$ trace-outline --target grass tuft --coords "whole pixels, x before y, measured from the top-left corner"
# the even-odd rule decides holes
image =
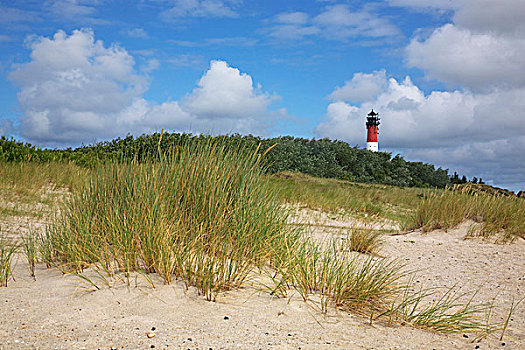
[[[27,259],[29,267],[30,275],[32,277],[36,280],[35,273],[35,267],[38,260],[38,235],[30,228],[27,234],[22,235],[22,240],[21,244]]]
[[[473,303],[476,293],[470,294],[462,293],[460,289],[455,286],[449,289],[437,288],[424,288],[414,291],[413,287],[409,284],[406,288],[400,301],[393,310],[393,317],[403,322],[407,322],[416,327],[430,329],[440,332],[447,333],[472,333],[485,336],[495,331],[497,327],[488,325],[485,321],[488,315],[492,310],[492,305],[488,303]],[[432,302],[428,301],[432,298]]]
[[[404,229],[422,228],[424,232],[436,229],[450,229],[469,219],[476,223],[469,231],[469,236],[481,236],[487,238],[502,233],[500,242],[511,242],[520,237],[525,239],[525,201],[518,197],[478,193],[471,193],[468,187],[462,187],[456,190],[452,189],[430,193],[421,200],[411,220],[405,225]]]
[[[364,227],[356,227],[358,226],[350,227],[347,231],[347,235],[343,242],[342,248],[351,251],[367,254],[376,254],[383,243],[381,239],[382,235],[381,231],[374,230],[372,226],[369,225]]]
[[[190,286],[195,286],[208,300],[213,300],[218,292],[240,286],[252,270],[273,260],[279,255],[284,241],[294,238],[286,224],[287,214],[281,207],[263,176],[259,155],[245,150],[228,148],[219,140],[206,140],[186,144],[167,154],[160,154],[160,161],[132,162],[128,164],[109,163],[99,166],[84,187],[74,192],[63,210],[40,243],[45,261],[79,273],[88,266],[94,265],[104,269],[110,275],[140,271],[159,274],[167,284],[174,279],[182,279]]]
[[[17,245],[9,241],[4,237],[0,235],[0,287],[7,287],[9,281],[13,276],[13,271],[16,265],[16,261],[14,261],[15,255],[17,249]]]

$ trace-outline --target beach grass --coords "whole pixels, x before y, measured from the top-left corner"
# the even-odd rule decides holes
[[[55,211],[54,207],[62,198],[65,193],[82,186],[90,170],[70,163],[52,162],[43,163],[26,161],[28,162],[0,162],[0,218],[18,217],[23,216],[41,219]]]
[[[8,287],[8,281],[13,278],[13,271],[16,265],[16,258],[17,244],[11,240],[8,240],[0,231],[0,287]]]
[[[35,268],[38,261],[38,236],[30,226],[28,233],[21,235],[21,246],[26,256],[29,268],[30,276],[36,279],[35,272]]]
[[[423,195],[432,190],[416,188],[406,188],[384,185],[356,183],[344,180],[316,178],[308,175],[297,173],[285,172],[276,174],[271,176],[271,185],[277,189],[279,199],[284,202],[304,206],[311,209],[326,212],[341,212],[356,216],[374,219],[382,218],[395,221],[399,221],[408,217],[410,212],[415,209],[417,203]]]
[[[376,255],[381,243],[380,233],[370,226],[348,228],[346,239],[322,245],[313,241],[297,226],[289,224],[289,212],[285,204],[297,204],[321,211],[344,213],[373,220],[384,219],[425,229],[452,227],[468,217],[481,223],[501,217],[495,227],[515,235],[520,230],[512,210],[521,215],[521,202],[472,194],[460,191],[400,188],[382,185],[357,184],[346,181],[322,179],[291,173],[267,176],[258,152],[229,147],[219,139],[190,142],[148,160],[125,162],[104,162],[89,170],[66,163],[14,163],[1,170],[4,176],[0,189],[15,191],[14,200],[32,202],[40,200],[38,192],[44,186],[68,188],[67,197],[45,231],[23,235],[22,244],[33,276],[35,263],[39,260],[64,272],[76,275],[91,288],[100,288],[84,271],[89,267],[107,287],[113,278],[130,283],[130,276],[137,273],[151,281],[150,274],[157,274],[167,284],[179,280],[195,288],[209,300],[215,300],[218,293],[243,286],[252,276],[263,273],[273,282],[266,289],[273,295],[284,297],[295,291],[306,301],[319,300],[322,311],[334,307],[368,317],[371,321],[384,320],[447,332],[479,332],[488,329],[483,317],[489,310],[485,304],[476,304],[452,291],[439,295],[432,290],[416,290],[413,284],[406,282],[408,271],[403,263]],[[12,278],[16,248],[2,240],[0,270],[3,284]],[[472,234],[488,233],[492,227],[488,224]],[[424,301],[430,297],[438,301],[429,304]],[[490,210],[504,212],[491,215]],[[503,217],[509,224],[502,227]]]
[[[354,225],[347,228],[346,232],[346,236],[343,240],[342,245],[342,249],[347,249],[351,251],[367,254],[377,254],[383,242],[382,241],[383,231],[374,229],[372,225],[366,225],[363,227],[359,227]]]
[[[506,196],[495,194],[471,193],[467,186],[457,189],[453,188],[437,192],[430,193],[421,200],[413,214],[412,219],[406,222],[405,229],[411,229],[420,228],[424,231],[429,231],[437,229],[442,229],[446,230],[454,227],[467,220],[472,220],[475,224],[469,230],[469,236],[475,236],[490,237],[500,233],[499,242],[511,242],[520,237],[525,239],[525,200],[514,196]]]
[[[259,154],[240,148],[232,149],[215,139],[187,144],[167,154],[159,154],[159,159],[142,162],[134,161],[128,164],[110,163],[99,165],[83,188],[73,191],[62,212],[48,229],[46,255],[47,263],[77,272],[91,265],[102,266],[110,275],[120,272],[127,274],[136,271],[159,274],[167,284],[174,279],[182,279],[190,286],[195,286],[208,299],[213,300],[218,292],[240,286],[253,268],[263,266],[280,254],[284,243],[297,237],[287,225],[287,212],[282,209],[263,176]]]

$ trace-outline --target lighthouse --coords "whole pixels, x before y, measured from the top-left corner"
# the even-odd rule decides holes
[[[377,137],[378,133],[378,127],[380,123],[379,113],[377,113],[372,109],[370,113],[368,113],[366,125],[367,131],[367,149],[374,152],[378,152],[378,141]]]

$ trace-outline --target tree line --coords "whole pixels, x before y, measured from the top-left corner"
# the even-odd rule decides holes
[[[447,185],[468,182],[464,176],[460,178],[457,172],[450,176],[447,169],[435,168],[433,164],[406,161],[403,157],[385,152],[373,152],[350,145],[346,142],[326,139],[308,139],[285,136],[270,138],[262,138],[250,135],[244,136],[237,134],[221,136],[198,135],[173,133],[154,134],[135,137],[130,135],[112,140],[75,148],[57,149],[41,149],[30,144],[1,136],[0,141],[0,161],[35,161],[39,162],[58,161],[67,161],[83,166],[95,166],[98,162],[111,160],[128,161],[135,159],[141,161],[155,157],[186,142],[198,142],[208,138],[221,139],[221,145],[228,147],[241,147],[264,154],[263,163],[267,172],[271,174],[286,171],[299,172],[318,177],[343,179],[356,182],[386,184],[399,186],[443,188]]]

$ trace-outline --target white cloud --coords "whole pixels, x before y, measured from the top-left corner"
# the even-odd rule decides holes
[[[429,10],[448,11],[453,11],[453,21],[455,24],[476,32],[509,33],[516,33],[522,31],[525,25],[523,19],[525,16],[525,2],[521,0],[386,0],[390,5],[425,11]]]
[[[452,21],[457,25],[475,32],[486,32],[502,34],[523,35],[525,28],[524,17],[525,19],[525,2],[521,0],[462,0],[455,13]]]
[[[346,5],[336,5],[328,7],[325,11],[314,18],[313,22],[322,28],[325,35],[332,37],[343,39],[360,36],[379,38],[399,35],[400,31],[396,26],[386,19],[365,11],[350,11]]]
[[[160,67],[160,63],[159,60],[153,58],[147,60],[145,65],[141,68],[142,72],[148,73],[153,71],[159,68]]]
[[[139,134],[164,128],[177,131],[222,133],[227,132],[239,132],[265,134],[276,113],[268,109],[273,98],[254,86],[250,76],[220,61],[212,61],[210,68],[203,76],[195,89],[180,101],[169,101],[156,105],[145,100],[142,95],[147,89],[147,78],[136,72],[134,58],[124,49],[114,45],[107,47],[100,41],[95,41],[92,30],[75,30],[70,36],[60,30],[51,38],[36,38],[30,43],[31,60],[16,67],[9,77],[20,89],[17,100],[24,115],[20,120],[20,134],[32,142],[49,146],[86,143],[115,137],[129,132]],[[153,59],[143,70],[154,69],[159,63]]]
[[[10,79],[21,87],[18,97],[19,105],[25,116],[21,119],[21,134],[34,141],[43,141],[68,142],[80,139],[84,140],[95,135],[106,137],[112,132],[112,118],[120,111],[132,103],[146,88],[145,79],[133,72],[134,60],[125,50],[117,46],[105,48],[102,42],[94,40],[93,32],[89,30],[76,30],[69,36],[62,31],[57,32],[52,39],[40,38],[30,43],[32,60],[19,66],[10,75]]]
[[[90,6],[94,1],[70,0],[52,0],[50,6],[50,10],[55,14],[61,16],[65,16],[70,18],[79,17],[83,17],[91,15],[95,12],[95,7]]]
[[[379,93],[383,91],[387,83],[385,70],[379,70],[381,71],[376,71],[370,74],[360,73],[355,73],[351,81],[346,81],[344,86],[338,87],[330,94],[329,98],[333,101],[341,101],[362,102],[371,100],[376,97]]]
[[[237,69],[229,67],[225,61],[212,61],[209,71],[200,79],[197,88],[182,101],[183,107],[187,110],[203,119],[216,120],[225,119],[239,121],[233,125],[230,121],[229,125],[237,130],[243,130],[247,126],[255,126],[267,112],[267,108],[271,102],[271,97],[258,91],[253,86],[252,78],[249,75],[242,73]]]
[[[170,20],[174,18],[187,17],[237,17],[238,15],[234,8],[238,1],[232,0],[174,0],[172,6],[161,14],[161,17],[166,20]]]
[[[451,24],[447,24],[433,32],[430,37],[424,40],[413,39],[407,48],[408,65],[420,68],[427,72],[428,76],[455,86],[460,86],[475,90],[489,89],[495,86],[500,87],[513,87],[525,85],[525,74],[522,69],[525,65],[525,36],[503,36],[492,33],[475,33],[469,30]]]
[[[271,37],[281,40],[301,40],[307,37],[319,34],[321,32],[320,28],[311,25],[289,24],[278,24],[271,27],[269,32]]]
[[[439,80],[458,90],[451,92],[434,92],[424,97],[401,115],[396,115],[392,108],[397,102],[391,105],[378,104],[384,108],[383,140],[392,147],[407,147],[407,153],[415,157],[453,166],[475,176],[481,176],[516,189],[525,186],[525,127],[525,120],[522,112],[525,108],[525,25],[525,3],[521,0],[460,0],[456,1],[404,0],[388,0],[392,5],[423,9],[431,8],[451,12],[451,22],[435,29],[426,37],[414,37],[406,49],[407,62],[410,66],[420,68],[425,72],[427,77]],[[390,127],[389,122],[392,118],[396,123],[413,125],[413,135]],[[426,129],[418,128],[423,120]],[[401,140],[405,136],[412,144]],[[323,127],[330,130],[328,121]],[[415,115],[421,116],[417,124]]]
[[[320,13],[313,17],[303,12],[287,12],[278,14],[274,20],[274,24],[267,29],[269,35],[277,39],[292,40],[300,40],[311,36],[318,35],[331,40],[344,40],[360,38],[385,38],[400,35],[400,30],[392,23],[388,20],[377,15],[364,10],[356,11],[351,11],[348,6],[339,4],[339,5],[328,6]]]
[[[271,36],[278,39],[295,40],[299,40],[306,37],[319,34],[321,30],[316,26],[311,24],[310,16],[306,13],[302,12],[287,12],[276,15],[275,23],[269,30],[270,37]]]
[[[245,133],[266,134],[278,113],[268,110],[273,98],[267,94],[260,92],[258,88],[254,88],[252,79],[249,75],[229,66],[225,61],[212,61],[208,70],[202,77],[194,89],[179,101],[168,101],[158,105],[152,105],[143,99],[138,100],[123,113],[122,122],[129,124],[131,128],[139,129],[143,132],[151,132],[162,128],[184,132],[200,132],[216,134],[236,132]]]
[[[456,3],[457,8],[453,16],[453,22],[438,28],[427,38],[414,38],[408,46],[406,52],[409,65],[423,69],[429,77],[445,82],[452,86],[460,86],[474,91],[487,90],[494,88],[513,88],[525,86],[525,75],[522,70],[525,65],[525,24],[523,20],[525,16],[525,3],[521,0],[461,0]]]
[[[309,16],[307,13],[301,12],[291,12],[287,13],[282,13],[278,15],[277,14],[276,22],[286,24],[304,25],[305,24],[309,21]]]
[[[10,25],[8,24],[27,22],[38,22],[42,21],[38,13],[32,11],[9,7],[0,4],[0,23]]]
[[[506,90],[501,89],[482,93],[474,93],[462,91],[435,91],[426,95],[407,77],[402,83],[390,78],[381,92],[375,98],[365,101],[359,107],[340,99],[328,106],[324,121],[317,126],[315,132],[318,136],[345,140],[352,144],[364,145],[366,136],[365,116],[372,108],[380,113],[381,118],[379,148],[400,151],[409,159],[420,160],[463,171],[466,175],[479,177],[509,186],[524,182],[525,161],[525,123],[520,113],[525,107],[525,88]]]

